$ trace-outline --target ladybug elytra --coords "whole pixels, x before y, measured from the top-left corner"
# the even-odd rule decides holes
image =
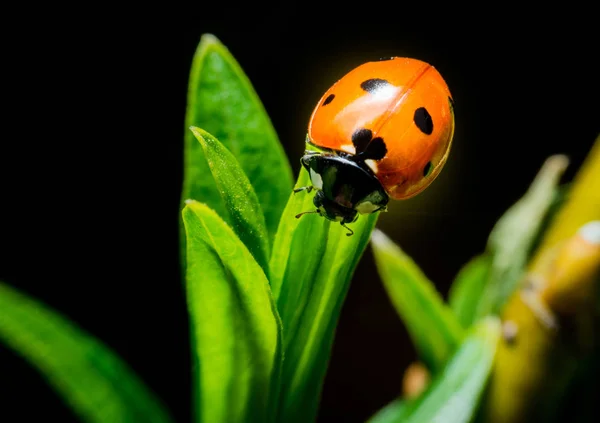
[[[454,133],[454,103],[445,81],[434,67],[417,59],[395,57],[366,63],[349,72],[338,81],[321,97],[310,118],[306,140],[308,147],[300,162],[309,173],[312,186],[298,188],[293,192],[317,190],[313,199],[316,210],[298,214],[316,213],[340,224],[353,233],[345,224],[356,221],[358,215],[385,211],[390,197],[397,200],[410,198],[426,189],[440,172],[448,157]]]

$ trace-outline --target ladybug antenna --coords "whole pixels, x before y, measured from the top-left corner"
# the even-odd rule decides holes
[[[302,216],[306,214],[314,214],[312,213],[320,214],[320,212],[318,209],[313,211],[308,211],[300,213],[295,216],[296,218],[300,218]]]
[[[349,231],[346,235],[348,236],[352,236],[354,233],[355,232],[343,223],[341,223],[341,227],[342,226]]]

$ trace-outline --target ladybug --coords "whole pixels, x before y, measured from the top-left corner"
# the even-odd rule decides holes
[[[345,224],[355,222],[359,215],[385,211],[390,197],[397,200],[413,197],[428,187],[441,171],[448,157],[454,133],[454,103],[446,83],[440,74],[432,65],[413,58],[393,57],[362,64],[345,75],[322,95],[310,118],[306,140],[307,148],[301,160],[302,166],[308,171],[312,185],[295,189],[293,193],[316,190],[313,200],[316,210],[297,214],[297,218],[307,213],[316,213],[347,228],[349,237],[354,232]]]

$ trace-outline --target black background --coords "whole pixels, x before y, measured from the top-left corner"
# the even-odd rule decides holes
[[[461,264],[483,249],[493,222],[523,194],[547,155],[564,152],[572,159],[564,180],[571,178],[600,131],[600,85],[596,61],[598,38],[591,11],[578,7],[530,11],[487,3],[486,8],[443,11],[432,5],[396,4],[393,9],[376,2],[327,10],[323,4],[289,3],[280,6],[194,5],[185,10],[93,10],[62,21],[40,13],[27,17],[4,37],[5,103],[1,157],[0,279],[53,306],[118,352],[164,400],[179,422],[190,421],[189,364],[186,312],[178,265],[178,217],[187,79],[194,51],[202,33],[212,32],[229,48],[249,77],[268,112],[297,173],[307,120],[317,99],[337,78],[365,61],[389,55],[418,57],[436,66],[447,81],[456,103],[457,127],[452,154],[446,168],[429,189],[414,199],[394,203],[378,224],[413,257],[444,294]],[[320,421],[361,422],[399,393],[403,369],[414,357],[414,350],[380,283],[368,249],[358,268],[343,309],[321,402]],[[68,422],[70,414],[37,373],[4,346],[0,348],[1,406],[19,414],[18,422],[39,416]]]

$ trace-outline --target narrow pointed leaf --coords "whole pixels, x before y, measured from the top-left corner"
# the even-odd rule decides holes
[[[545,215],[534,240],[531,245],[530,250],[532,253],[527,265],[529,266],[534,263],[538,251],[550,230],[554,227],[555,222],[567,202],[572,200],[571,192],[573,185],[571,182],[565,183],[564,182],[557,186],[551,203]]]
[[[265,221],[261,206],[251,184],[244,173],[235,157],[215,138],[210,134],[199,128],[192,127],[191,131],[197,139],[202,147],[211,172],[226,208],[232,228],[240,239],[244,243],[255,259],[265,272],[268,272],[268,257],[271,255]]]
[[[271,122],[260,100],[244,72],[226,47],[214,35],[204,34],[201,39],[193,61],[189,81],[187,110],[184,128],[193,126],[201,128],[213,135],[235,156],[254,189],[264,212],[267,230],[270,241],[274,237],[280,216],[289,196],[293,183],[291,168]],[[206,203],[229,222],[226,207],[212,178],[201,147],[193,135],[186,129],[185,136],[183,200],[194,199]]]
[[[480,401],[490,373],[500,334],[500,322],[495,318],[490,317],[476,324],[469,332],[442,372],[433,380],[431,386],[415,401],[410,403],[409,416],[396,420],[400,423],[420,423],[429,422],[452,423],[466,423],[471,422],[479,407]]]
[[[484,290],[489,272],[491,261],[491,257],[486,254],[482,254],[475,257],[465,264],[460,270],[452,284],[449,293],[449,305],[459,321],[464,328],[468,328],[474,321],[479,301]]]
[[[322,386],[329,359],[337,322],[355,268],[365,248],[378,214],[360,216],[358,221],[349,225],[355,232],[353,236],[347,236],[347,230],[336,223],[332,223],[313,213],[296,219],[295,214],[316,209],[312,202],[314,193],[299,192],[291,197],[283,214],[274,244],[271,262],[271,281],[278,308],[282,314],[286,348],[282,380],[279,421],[289,423],[315,421]],[[301,170],[296,187],[305,186],[309,183],[307,172]]]
[[[164,423],[172,421],[161,402],[117,355],[104,345],[71,322],[45,305],[0,282],[0,342],[6,344],[41,372],[49,383],[83,422],[98,423],[122,422],[127,423],[145,422]],[[31,405],[35,407],[35,400]]]
[[[572,182],[564,191],[566,197],[543,238],[536,255],[543,255],[545,250],[552,248],[560,242],[569,238],[583,225],[588,222],[600,219],[600,133],[592,145]]]
[[[548,158],[538,173],[525,195],[510,208],[497,222],[488,239],[487,250],[493,257],[487,282],[478,305],[476,314],[477,318],[492,314],[498,314],[508,298],[514,291],[522,275],[538,233],[544,222],[544,218],[558,193],[557,185],[568,164],[568,159],[560,154]]]
[[[186,279],[188,304],[193,336],[193,353],[197,358],[198,367],[194,373],[196,389],[194,396],[197,422],[225,423],[268,422],[274,418],[274,404],[277,398],[277,390],[281,358],[281,327],[272,298],[267,278],[248,250],[221,218],[206,205],[190,200],[182,212],[187,238],[187,268]]]
[[[272,290],[284,328],[284,340],[285,350],[297,331],[300,320],[304,312],[326,248],[330,225],[328,220],[310,214],[299,219],[294,217],[299,210],[306,211],[315,210],[312,200],[312,195],[307,195],[304,191],[291,195],[280,224],[280,228],[276,237],[270,262],[270,281]],[[305,186],[310,183],[307,172],[301,171],[297,186]]]
[[[463,333],[461,326],[449,307],[445,303],[433,284],[424,274],[415,262],[381,231],[375,230],[372,236],[372,246],[376,264],[381,278],[392,303],[403,321],[411,337],[420,357],[433,373],[441,369],[462,339]]]

